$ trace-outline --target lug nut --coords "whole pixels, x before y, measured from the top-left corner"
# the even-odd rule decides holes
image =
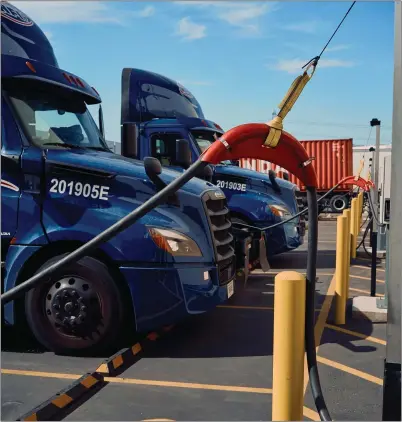
[[[84,305],[82,305],[80,309],[82,311],[86,311],[87,309],[88,308]]]

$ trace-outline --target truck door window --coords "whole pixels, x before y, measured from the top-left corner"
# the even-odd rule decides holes
[[[221,135],[220,133],[208,130],[191,130],[190,132],[195,141],[197,147],[200,152],[203,153],[211,144],[215,142],[215,140],[219,138]],[[221,162],[221,164],[225,164],[229,165],[232,163],[228,160],[226,160]]]
[[[77,98],[56,96],[51,93],[40,90],[22,90],[14,89],[8,93],[11,101],[26,133],[32,142],[36,145],[43,148],[66,147],[86,148],[108,150],[92,117],[83,101]]]
[[[181,134],[177,133],[159,133],[151,135],[151,152],[152,156],[156,158],[160,161],[163,166],[168,166],[175,165],[176,153],[176,141],[182,138]]]

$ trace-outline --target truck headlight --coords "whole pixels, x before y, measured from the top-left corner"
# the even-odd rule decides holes
[[[284,206],[276,205],[268,205],[268,207],[273,214],[277,216],[282,218],[285,217],[290,217],[291,215],[290,211],[285,207]]]
[[[186,256],[201,257],[202,253],[197,244],[190,238],[181,233],[172,230],[157,228],[148,228],[150,235],[154,242],[159,248],[164,250],[174,256]]]

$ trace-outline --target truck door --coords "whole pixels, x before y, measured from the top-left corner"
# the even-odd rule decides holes
[[[150,152],[151,156],[157,158],[161,162],[162,166],[171,167],[177,167],[176,158],[176,141],[179,139],[184,139],[184,136],[179,131],[175,132],[155,132],[149,131],[147,134],[147,138],[149,139],[150,147]]]
[[[1,261],[4,262],[11,241],[17,231],[19,202],[21,186],[21,170],[20,161],[22,148],[20,135],[14,120],[6,103],[2,97],[1,136],[1,230]]]

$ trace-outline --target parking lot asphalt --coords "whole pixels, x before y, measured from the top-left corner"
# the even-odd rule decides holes
[[[269,274],[255,270],[245,285],[237,283],[234,296],[225,304],[208,313],[189,318],[176,326],[152,343],[136,361],[117,376],[109,376],[95,389],[57,414],[56,419],[77,420],[267,420],[271,420],[274,283],[275,275],[282,270],[306,271],[306,244],[299,249],[273,258]],[[352,262],[346,325],[336,326],[333,320],[336,222],[324,221],[319,224],[319,248],[317,264],[316,319],[315,329],[319,370],[323,392],[332,418],[336,420],[381,420],[383,361],[385,354],[385,324],[374,324],[367,320],[352,318],[350,310],[351,297],[370,295],[370,262],[362,257]],[[95,371],[106,356],[88,357],[74,357],[58,356],[43,350],[34,344],[14,339],[11,331],[2,333],[2,420],[15,420],[68,386],[87,372]],[[304,420],[319,420],[310,391],[306,370]],[[382,262],[377,272],[377,295],[384,294],[385,266]]]

